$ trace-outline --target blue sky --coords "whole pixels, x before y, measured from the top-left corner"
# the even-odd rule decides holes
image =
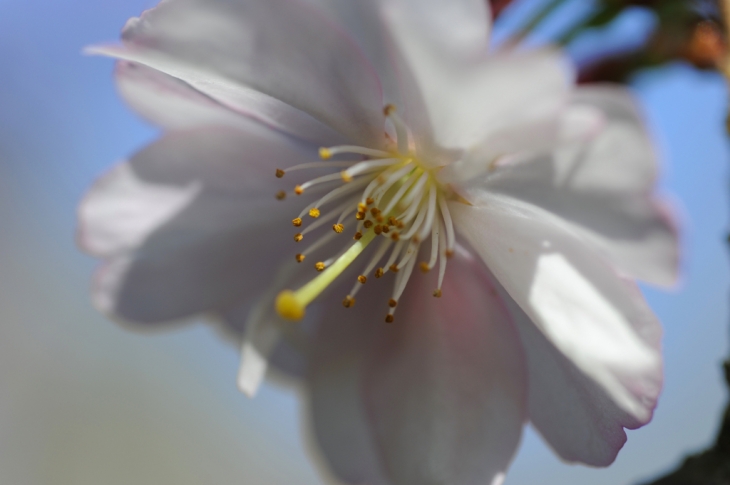
[[[240,477],[247,483],[318,483],[318,476],[302,451],[297,402],[290,393],[270,384],[255,401],[248,401],[235,391],[236,349],[220,341],[213,330],[200,324],[153,336],[130,332],[96,314],[89,305],[87,287],[95,262],[79,253],[74,244],[75,208],[86,187],[103,170],[155,137],[155,130],[139,121],[118,99],[111,80],[111,61],[81,56],[84,44],[114,40],[126,19],[155,4],[152,0],[95,1],[1,0],[0,7],[0,177],[0,386],[14,397],[0,399],[0,451],[0,478],[0,482],[21,484],[110,483],[122,457],[131,468],[119,483],[202,483],[194,477]],[[680,455],[710,442],[725,397],[718,365],[728,350],[728,294],[730,283],[725,237],[728,218],[728,145],[723,126],[727,105],[726,85],[719,76],[675,64],[640,76],[633,85],[665,162],[659,189],[673,201],[683,219],[685,252],[683,284],[669,293],[647,288],[646,295],[665,326],[666,386],[653,424],[632,433],[615,466],[603,471],[562,464],[532,431],[528,432],[507,484],[589,483],[593,485],[631,483],[654,475],[678,461]],[[591,35],[572,51],[578,57],[609,40],[630,44],[639,40],[653,20],[636,11],[623,19],[608,33]],[[170,452],[151,462],[142,455],[124,456],[124,450],[138,442],[131,431],[141,418],[160,425],[139,428],[150,443],[167,443]],[[77,421],[90,414],[101,424],[80,433]],[[103,466],[89,467],[81,452],[96,451]],[[54,416],[55,430],[71,442],[55,439],[42,416]],[[167,441],[176,431],[186,443],[183,448]],[[98,446],[96,431],[118,446]],[[561,16],[540,34],[559,29]],[[209,457],[215,445],[226,450]],[[20,458],[36,453],[33,464]],[[575,15],[576,2],[564,13]]]

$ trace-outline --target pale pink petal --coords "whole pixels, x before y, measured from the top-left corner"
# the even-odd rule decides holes
[[[626,440],[624,428],[635,429],[644,424],[633,416],[619,408],[604,389],[578,369],[576,365],[551,343],[511,298],[505,295],[505,299],[518,326],[527,358],[529,378],[528,402],[530,419],[534,426],[561,458],[570,462],[580,462],[593,466],[607,466],[613,462]]]
[[[336,297],[328,298],[322,304],[324,312],[314,337],[308,361],[307,383],[311,429],[309,429],[332,473],[345,483],[352,484],[387,485],[392,482],[386,480],[367,417],[361,390],[363,369],[367,353],[371,351],[376,325],[382,325],[382,315],[371,310],[384,304],[390,289],[385,286],[367,288],[358,295],[356,306],[348,310],[344,309]]]
[[[272,274],[287,244],[293,244],[287,215],[296,210],[291,204],[275,200],[278,179],[274,176],[275,167],[300,162],[305,152],[282,136],[270,131],[258,133],[219,127],[171,133],[139,153],[95,184],[80,206],[79,240],[84,250],[109,260],[98,273],[95,286],[95,300],[102,310],[132,321],[157,321],[182,317],[237,300],[251,292],[258,292]]]
[[[651,142],[644,129],[633,102],[624,90],[597,87],[579,91],[574,107],[592,106],[604,112],[604,121],[595,134],[587,139],[566,143],[561,139],[552,154],[537,156],[527,162],[501,166],[482,185],[485,189],[513,196],[555,213],[571,224],[572,228],[597,247],[625,274],[659,285],[671,285],[677,278],[679,262],[678,235],[671,211],[652,195],[657,165]]]
[[[435,283],[434,275],[414,278],[399,306],[394,324],[387,325],[377,321],[371,322],[377,333],[374,344],[366,357],[364,396],[368,415],[384,467],[393,483],[412,485],[428,483],[448,483],[456,485],[497,484],[501,482],[518,445],[525,417],[526,381],[524,357],[517,332],[485,269],[478,261],[459,255],[450,261],[444,284],[443,299],[430,297]]]
[[[659,348],[660,326],[635,285],[618,274],[591,245],[587,244],[562,219],[532,205],[504,196],[484,192],[470,195],[473,206],[457,203],[449,205],[457,228],[483,259],[500,282],[548,341],[576,366],[579,371],[597,384],[625,415],[613,423],[612,431],[590,438],[608,442],[586,449],[595,451],[597,455],[569,457],[590,463],[605,463],[607,447],[616,451],[623,441],[616,438],[622,425],[638,426],[650,421],[662,383],[662,368]],[[566,376],[557,373],[554,380],[559,384]],[[586,397],[600,399],[600,392]]]
[[[222,103],[296,134],[296,127],[306,121],[285,108],[284,104],[297,108],[344,135],[353,142],[373,146],[383,144],[382,92],[374,71],[354,42],[314,8],[296,0],[268,0],[264,2],[242,2],[231,0],[178,0],[173,2],[164,2],[135,19],[129,21],[123,32],[124,48],[94,47],[89,52],[112,56],[146,65],[180,79]],[[295,127],[287,123],[293,120]]]

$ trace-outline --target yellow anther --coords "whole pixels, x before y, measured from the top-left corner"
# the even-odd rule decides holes
[[[366,203],[367,205],[371,205],[376,201],[372,198],[368,198],[366,199]]]
[[[341,173],[341,177],[344,182],[347,183],[351,182],[353,179],[352,175],[351,175],[346,171],[342,171]]]
[[[396,107],[392,104],[388,104],[383,108],[383,112],[385,116],[390,116],[392,113],[396,111]]]
[[[358,212],[363,212],[363,213],[367,211],[367,207],[366,205],[362,203],[358,203]]]
[[[304,191],[304,190],[300,185],[296,185],[294,191],[296,195],[302,195]]]
[[[364,235],[360,232],[356,232],[353,238],[355,240],[360,240],[363,236]]]
[[[370,209],[370,211],[373,216],[377,216],[379,215],[381,211],[376,207],[374,207]]]
[[[377,268],[374,274],[375,277],[377,278],[381,278],[384,274],[384,270],[381,266],[380,268]]]
[[[282,178],[285,174],[286,173],[284,170],[280,169],[276,169],[276,171],[275,173],[277,178]]]
[[[392,314],[388,314],[385,319],[385,322],[388,323],[393,323],[394,321],[394,316]]]
[[[400,270],[399,269],[398,265],[394,263],[389,268],[390,271],[396,273]]]
[[[305,255],[301,254],[298,254],[294,257],[296,257],[296,261],[299,263],[303,262],[305,258]]]
[[[294,241],[297,242],[301,242],[303,240],[304,236],[300,233],[299,233],[294,236]]]
[[[359,275],[361,276],[358,276],[358,280],[361,284],[365,284],[367,281],[367,277],[363,275]]]
[[[356,215],[356,219],[359,220],[363,220],[365,217],[365,212],[357,212]]]
[[[355,299],[351,296],[349,295],[345,297],[342,303],[345,308],[349,308],[355,305]]]
[[[292,220],[292,224],[296,227],[301,227],[303,222],[301,218],[296,218]]]
[[[423,273],[428,273],[431,269],[431,268],[428,263],[424,262],[421,262],[420,264],[420,268]]]
[[[397,220],[394,216],[390,216],[388,220],[388,224],[392,226],[394,226],[396,225],[398,221]]]
[[[376,225],[374,228],[374,230],[375,234],[380,235],[382,233],[383,229],[381,225]]]
[[[276,198],[278,200],[282,200],[286,199],[286,192],[284,191],[279,191],[278,193],[277,191]]]
[[[320,210],[317,208],[313,208],[309,210],[309,216],[313,218],[318,218],[321,214]]]
[[[381,214],[377,215],[376,220],[379,223],[383,223],[384,221],[384,219]]]
[[[286,290],[280,293],[277,297],[275,305],[277,313],[283,318],[292,321],[298,321],[302,320],[305,314],[305,306],[297,298],[294,292]]]
[[[382,226],[382,232],[387,234],[388,232],[389,234],[390,229],[387,225],[383,225],[385,226]]]
[[[392,235],[391,233],[391,239],[396,242],[400,240],[400,234],[396,232],[395,231]]]
[[[433,296],[437,298],[441,298],[442,294],[442,290],[441,289],[437,289],[433,292]]]
[[[327,160],[331,158],[332,157],[332,153],[331,152],[328,148],[323,147],[319,149],[319,155],[322,160]]]
[[[394,299],[390,299],[388,303],[388,304],[391,308],[395,308],[397,306],[398,302]]]
[[[315,269],[319,272],[323,272],[326,267],[324,262],[317,262],[315,265]]]
[[[399,229],[403,229],[405,225],[402,221],[398,220],[397,219],[395,226]]]
[[[345,228],[343,224],[335,224],[333,225],[333,229],[336,233],[340,234],[343,233],[343,232]]]
[[[453,257],[454,253],[454,251],[450,249],[448,249],[445,251],[445,255],[448,259],[449,258]]]
[[[364,225],[365,228],[368,229],[373,226],[373,222],[369,220],[366,220],[363,225]]]

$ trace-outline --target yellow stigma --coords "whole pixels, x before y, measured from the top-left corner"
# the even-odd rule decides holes
[[[283,318],[292,321],[301,321],[305,315],[305,307],[296,296],[296,294],[288,289],[278,294],[276,301],[276,309],[278,314]]]
[[[332,156],[331,151],[327,148],[323,147],[319,149],[319,155],[322,160],[327,160],[331,158]]]
[[[300,321],[304,316],[306,307],[316,298],[356,259],[375,237],[374,232],[370,231],[360,239],[354,242],[350,248],[333,263],[312,280],[296,291],[284,290],[277,297],[275,307],[278,314],[283,318],[292,321]]]

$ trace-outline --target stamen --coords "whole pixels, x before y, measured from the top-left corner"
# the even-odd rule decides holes
[[[447,236],[447,243],[445,247],[453,254],[453,252],[455,245],[455,235],[453,223],[448,206],[444,196],[441,193],[439,196],[439,207],[443,218]]]
[[[307,306],[318,296],[357,258],[373,239],[376,235],[372,232],[368,232],[361,240],[357,241],[339,258],[329,267],[318,276],[306,284],[296,291],[286,290],[281,292],[277,298],[276,303],[276,309],[278,314],[283,318],[294,321],[299,321],[304,317]]]
[[[443,251],[440,258],[439,265],[438,286],[434,293],[434,297],[441,297],[441,290],[445,273],[447,261],[446,251]],[[439,244],[443,249],[446,245],[446,237],[443,231],[439,231]]]
[[[416,212],[419,208],[420,204],[412,204],[415,199],[421,200],[423,194],[423,190],[429,177],[429,174],[424,173],[413,188],[413,190],[409,192],[401,202],[407,209],[401,214],[395,217],[401,222],[406,223],[410,221],[416,214]]]
[[[392,211],[395,206],[401,199],[406,192],[415,182],[419,180],[418,173],[417,171],[414,171],[404,182],[383,211],[384,213],[388,214]],[[389,217],[395,221],[395,216]],[[393,221],[393,226],[395,223]]]
[[[304,256],[312,254],[323,246],[332,241],[338,235],[335,233],[326,233],[317,240],[306,249],[303,252]]]
[[[295,243],[296,242],[301,242],[303,239],[303,235],[300,233],[299,233],[294,236]]]
[[[355,300],[351,295],[347,295],[343,301],[343,305],[345,308],[349,308],[355,305]]]
[[[302,233],[305,235],[326,224],[334,219],[342,209],[354,205],[354,199],[352,199],[343,203],[330,212],[319,218],[306,227]]]
[[[309,216],[313,218],[318,218],[321,214],[320,210],[316,207],[309,210]]]
[[[318,272],[322,272],[326,268],[326,264],[323,262],[318,262],[315,264],[315,268]]]
[[[304,169],[321,168],[349,167],[354,165],[359,162],[335,161],[329,161],[327,162],[310,162],[297,165],[290,167],[285,170],[277,169],[277,177],[280,178],[279,173],[281,172],[283,178],[283,175],[290,172]]]
[[[404,241],[399,241],[395,246],[389,258],[384,267],[387,268],[384,272],[391,268],[402,251],[404,245]]]
[[[379,170],[383,167],[387,167],[392,165],[399,159],[391,158],[387,158],[383,159],[379,159],[360,162],[341,173],[344,180],[346,174],[350,181],[355,176],[361,174]]]
[[[379,203],[382,198],[392,186],[406,176],[411,172],[416,173],[412,162],[408,162],[404,167],[388,176],[383,184],[374,191],[375,201]],[[396,196],[393,200],[397,201],[401,198]],[[387,213],[390,211],[383,211]]]
[[[276,193],[276,199],[279,200],[285,200],[286,198],[286,192],[284,191],[280,191]]]
[[[303,222],[301,218],[298,217],[292,220],[292,224],[296,227],[301,227]]]
[[[391,244],[391,241],[386,240],[381,243],[380,247],[376,251],[376,252],[368,263],[364,271],[363,270],[363,275],[368,275],[382,258]],[[360,289],[361,285],[355,284],[350,294],[350,295],[354,296]],[[381,277],[376,274],[376,278]]]
[[[333,225],[333,229],[335,233],[339,234],[343,233],[345,228],[343,224],[339,223]]]
[[[438,217],[431,229],[431,253],[430,258],[428,263],[423,263],[427,269],[423,272],[429,271],[433,268],[437,261],[438,256],[440,225]],[[424,266],[422,266],[423,271]]]
[[[285,171],[281,169],[276,169],[276,170],[275,174],[277,178],[281,178],[285,175]]]
[[[299,263],[303,262],[306,256],[303,254],[297,254],[296,257],[295,256],[297,262]]]
[[[408,132],[406,125],[397,113],[394,105],[390,104],[385,106],[384,111],[384,115],[390,119],[396,131],[398,150],[402,155],[408,152],[409,143]]]
[[[338,180],[340,179],[340,174],[328,174],[330,175],[321,176],[306,182],[300,186],[298,186],[302,192],[307,190],[309,188],[326,182]]]
[[[343,154],[356,154],[368,156],[376,158],[384,158],[392,156],[388,152],[364,147],[347,145],[340,145],[342,146],[337,146],[325,148],[326,147],[320,148],[319,153],[321,159],[326,160],[336,155]]]
[[[415,264],[416,259],[412,258],[397,279],[395,289],[392,298],[392,300],[398,301],[402,295],[403,291],[404,291],[411,276],[413,268]],[[395,320],[393,316],[396,308],[392,305],[388,313],[391,318],[389,322],[386,316],[386,321],[389,323]]]

